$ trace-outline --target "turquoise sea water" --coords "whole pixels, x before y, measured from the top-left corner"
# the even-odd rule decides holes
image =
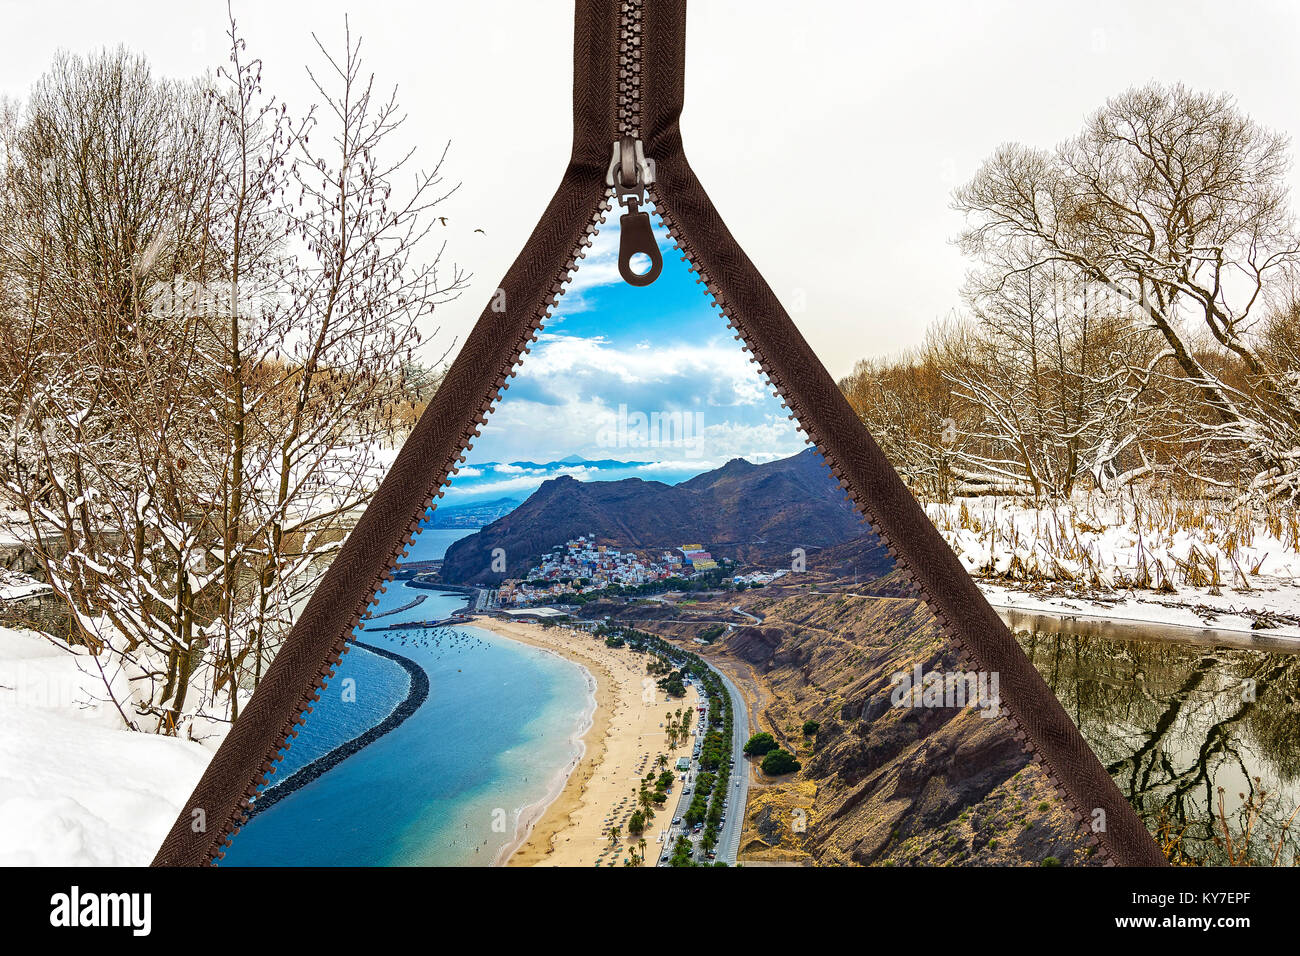
[[[361,633],[361,640],[411,659],[427,673],[431,687],[426,701],[404,723],[252,818],[234,839],[221,865],[489,865],[515,836],[520,812],[550,798],[581,751],[577,737],[590,719],[592,700],[588,674],[570,661],[474,627],[447,628]],[[382,720],[407,695],[411,680],[397,663],[355,647],[345,658],[272,779],[278,781]],[[416,595],[428,596],[420,606],[373,621],[373,625],[441,618],[464,604],[461,594],[413,589],[393,581],[375,609],[378,614],[405,605]]]

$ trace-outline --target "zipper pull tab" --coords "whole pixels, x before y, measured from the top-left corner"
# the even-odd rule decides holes
[[[654,234],[650,215],[640,208],[645,202],[645,188],[652,180],[649,162],[645,159],[642,141],[625,136],[621,141],[615,141],[606,181],[614,190],[617,201],[628,211],[620,217],[620,244],[618,266],[621,277],[632,286],[643,287],[655,282],[662,270],[663,261]],[[650,267],[640,274],[632,269],[631,258],[639,253],[650,259]]]

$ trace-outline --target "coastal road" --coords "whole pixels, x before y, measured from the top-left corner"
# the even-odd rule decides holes
[[[666,823],[659,827],[659,834],[666,837],[665,841],[658,843],[659,858],[655,864],[663,862],[671,853],[671,849],[676,841],[678,830],[671,821],[683,816],[690,805],[690,800],[685,792],[687,785],[680,780],[681,772],[676,769],[676,760],[670,766],[676,778],[674,789],[678,795],[674,807]],[[688,777],[692,784],[699,769],[696,759],[692,755]],[[697,688],[690,706],[692,710],[702,700]]]
[[[749,768],[742,751],[749,736],[748,710],[744,699],[730,678],[705,660],[706,665],[720,678],[732,701],[733,715],[732,769],[728,785],[726,821],[721,829],[716,849],[718,860],[734,866],[739,851],[749,787]],[[679,793],[676,807],[669,820],[682,817],[691,802],[683,789]],[[671,835],[667,844],[659,844],[660,859],[663,859],[677,838]],[[692,783],[699,771],[698,762],[692,757],[690,775]],[[692,841],[698,849],[698,837],[692,837]],[[668,824],[669,832],[677,829]]]
[[[749,768],[744,756],[743,749],[749,737],[749,724],[747,706],[739,690],[730,678],[705,660],[706,665],[718,675],[731,698],[733,710],[733,741],[732,752],[733,764],[729,783],[728,808],[717,846],[717,859],[734,865],[739,851],[749,787]]]

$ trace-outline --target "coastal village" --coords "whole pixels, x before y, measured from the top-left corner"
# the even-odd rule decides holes
[[[703,545],[696,543],[682,544],[674,550],[662,550],[656,557],[650,552],[626,551],[597,542],[593,533],[571,539],[544,555],[522,580],[508,579],[496,591],[496,603],[501,607],[521,606],[605,590],[612,587],[634,587],[672,579],[691,580],[719,569],[728,570],[733,563],[727,558],[717,559]],[[757,571],[720,578],[720,584],[765,584],[787,573],[783,568],[773,571]]]

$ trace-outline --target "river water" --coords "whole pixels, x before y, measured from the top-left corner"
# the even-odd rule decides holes
[[[1127,798],[1153,831],[1180,837],[1187,856],[1205,863],[1226,863],[1227,849],[1222,843],[1223,818],[1237,846],[1247,841],[1253,862],[1271,863],[1279,840],[1284,844],[1281,861],[1289,864],[1300,851],[1300,813],[1286,831],[1285,825],[1300,803],[1300,643],[1258,636],[1149,625],[1132,625],[1004,612],[1018,640]],[[1241,840],[1249,825],[1250,840]]]

